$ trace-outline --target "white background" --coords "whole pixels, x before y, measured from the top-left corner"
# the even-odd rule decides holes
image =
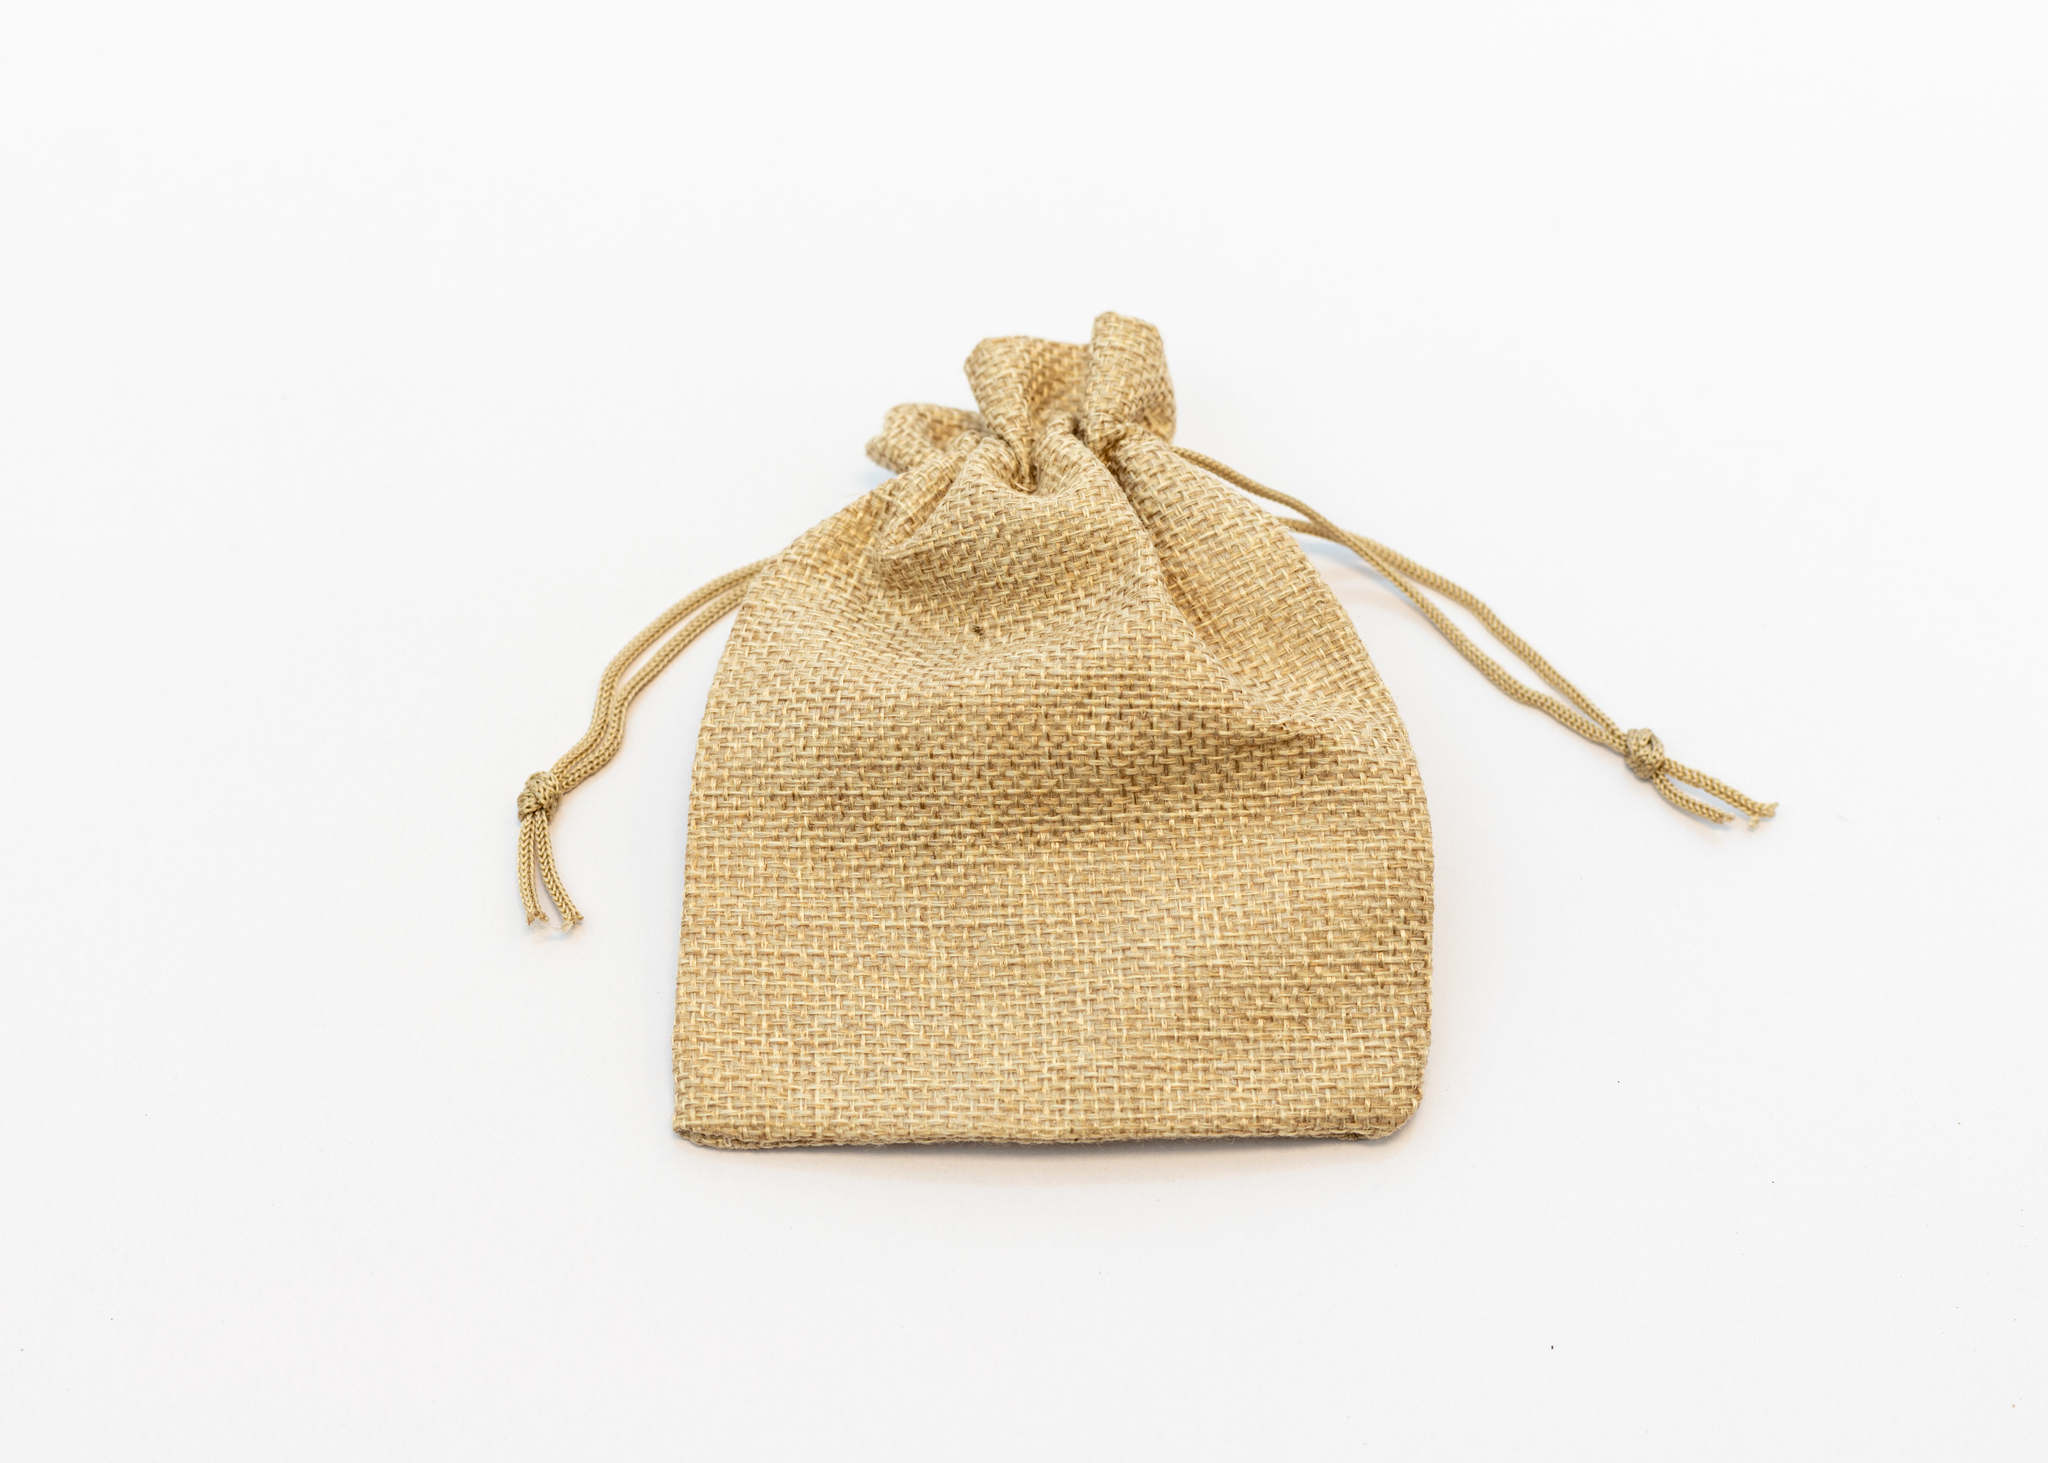
[[[4,498],[5,989],[0,1016],[0,1451],[13,1458],[2040,1458],[2048,1448],[2048,1026],[2040,785],[2048,28],[2031,5],[1355,8],[361,5],[12,6],[0,30],[0,485]],[[1689,822],[1618,763],[1491,690],[1353,559],[1318,548],[1406,717],[1431,797],[1439,872],[1434,1049],[1421,1113],[1393,1139],[1073,1150],[704,1152],[669,1133],[669,1026],[689,763],[717,636],[642,699],[619,762],[562,806],[556,848],[590,922],[571,938],[523,933],[513,880],[514,794],[578,735],[603,661],[655,611],[708,577],[776,549],[880,480],[861,448],[895,402],[967,400],[958,362],[989,333],[1083,338],[1101,308],[1160,324],[1179,389],[1181,437],[1474,587],[1619,719],[1784,811],[1759,833]]]

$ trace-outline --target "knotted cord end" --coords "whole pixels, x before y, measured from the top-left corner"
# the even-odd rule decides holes
[[[1777,803],[1759,803],[1719,780],[1669,759],[1660,739],[1646,727],[1624,732],[1620,751],[1629,770],[1640,779],[1652,782],[1667,801],[1685,811],[1717,823],[1733,822],[1735,815],[1679,791],[1676,784],[1682,783],[1705,792],[1743,813],[1753,830],[1777,812]]]
[[[526,782],[517,800],[520,825],[518,848],[518,877],[528,926],[547,921],[536,884],[536,873],[559,912],[565,930],[580,922],[583,916],[562,887],[553,859],[548,819],[561,800],[562,788],[553,770],[534,773]]]
[[[1632,773],[1641,780],[1652,781],[1664,770],[1668,762],[1662,742],[1652,730],[1639,728],[1625,732],[1621,750],[1626,764]]]
[[[519,796],[517,806],[522,821],[537,814],[544,818],[549,817],[558,805],[562,794],[559,782],[552,771],[543,771],[530,775]]]

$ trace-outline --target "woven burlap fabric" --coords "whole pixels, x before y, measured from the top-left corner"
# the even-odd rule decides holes
[[[1140,321],[1105,314],[1087,347],[1016,338],[983,341],[966,366],[978,410],[899,406],[868,450],[897,476],[802,538],[754,579],[741,605],[705,711],[692,784],[675,1038],[677,1131],[699,1143],[740,1147],[956,1141],[1062,1142],[1253,1135],[1381,1136],[1402,1124],[1418,1103],[1428,1040],[1432,864],[1423,788],[1400,720],[1348,618],[1293,539],[1272,517],[1172,452],[1174,400],[1157,331]]]

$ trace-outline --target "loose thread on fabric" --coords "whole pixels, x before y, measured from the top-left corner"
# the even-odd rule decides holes
[[[1732,822],[1735,815],[1680,790],[1680,783],[1706,793],[1746,815],[1752,828],[1775,814],[1778,804],[1757,802],[1722,781],[1669,758],[1659,737],[1645,727],[1624,731],[1469,591],[1385,546],[1342,529],[1301,501],[1255,481],[1217,460],[1190,448],[1174,447],[1177,455],[1252,495],[1291,509],[1302,517],[1273,516],[1291,531],[1322,538],[1348,548],[1394,585],[1487,680],[1509,697],[1542,711],[1572,731],[1619,754],[1635,777],[1652,783],[1669,803],[1698,817],[1720,823]],[[1420,584],[1464,607],[1565,701],[1529,687],[1501,667],[1417,588]]]
[[[545,887],[566,929],[584,918],[564,889],[553,856],[548,823],[562,797],[606,766],[621,749],[626,711],[640,692],[709,627],[737,607],[753,577],[773,560],[765,559],[716,578],[676,603],[634,637],[611,661],[601,678],[590,726],[582,738],[550,768],[529,777],[519,796],[518,879],[528,925],[546,920],[535,878]],[[647,661],[628,677],[626,673],[645,655]]]

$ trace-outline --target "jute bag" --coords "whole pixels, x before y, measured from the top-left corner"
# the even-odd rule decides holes
[[[1433,859],[1423,789],[1402,723],[1350,621],[1291,535],[1314,534],[1346,545],[1392,582],[1500,689],[1613,750],[1680,809],[1724,822],[1731,814],[1679,789],[1682,782],[1757,820],[1775,810],[1669,759],[1648,731],[1621,731],[1463,589],[1200,454],[1173,447],[1174,400],[1158,333],[1145,322],[1104,314],[1087,347],[1014,337],[983,341],[966,363],[978,411],[914,405],[894,408],[868,454],[896,476],[777,555],[705,585],[636,637],[605,672],[589,734],[520,796],[519,876],[529,922],[543,920],[536,874],[567,925],[581,918],[555,871],[546,821],[560,797],[612,758],[633,696],[710,623],[739,610],[702,719],[690,801],[674,1048],[677,1131],[697,1143],[739,1147],[958,1141],[1064,1142],[1255,1135],[1370,1137],[1394,1131],[1418,1105],[1429,1034]],[[1422,590],[1465,605],[1556,693],[1526,688],[1470,642]],[[1285,506],[1299,517],[1269,515],[1233,488]]]

